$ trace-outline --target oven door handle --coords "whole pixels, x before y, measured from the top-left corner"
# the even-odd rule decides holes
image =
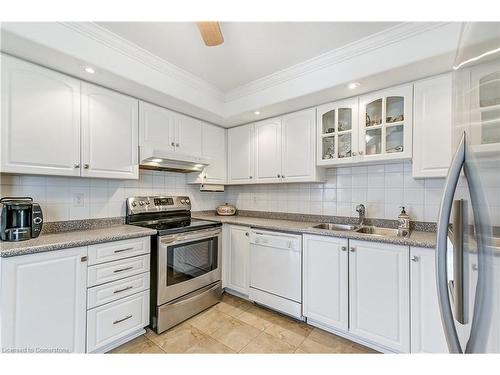
[[[169,235],[160,237],[160,245],[168,245],[188,242],[199,239],[206,239],[218,236],[222,233],[220,229],[207,229],[205,230],[195,231],[181,234],[173,235]]]

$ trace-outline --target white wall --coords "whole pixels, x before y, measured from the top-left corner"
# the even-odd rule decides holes
[[[367,211],[367,217],[376,218],[396,219],[400,211],[399,206],[404,205],[413,220],[424,221],[436,221],[443,187],[445,179],[413,179],[411,175],[411,162],[394,163],[369,166],[341,167],[327,170],[325,184],[284,184],[276,185],[232,186],[227,189],[226,199],[236,204],[239,209],[250,210],[316,214],[346,216],[357,216],[355,206],[360,203],[365,204]]]
[[[224,202],[224,193],[203,193],[199,191],[199,185],[186,185],[186,174],[140,170],[140,180],[122,180],[79,178],[34,176],[30,175],[20,175],[20,176],[0,174],[0,197],[9,196],[30,196],[41,205],[46,221],[58,221],[93,218],[125,216],[125,199],[130,196],[159,194],[176,195],[188,195],[192,199],[192,210],[209,210]],[[77,202],[77,196],[83,197],[82,203]]]

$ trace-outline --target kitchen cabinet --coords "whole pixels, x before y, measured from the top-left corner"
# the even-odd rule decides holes
[[[36,350],[37,348],[58,349],[70,352],[85,352],[86,331],[86,317],[87,265],[86,260],[87,246],[57,251],[11,257],[0,259],[1,269],[1,315],[2,319],[1,338],[2,349],[8,349],[12,348]]]
[[[1,139],[0,172],[70,176],[80,176],[80,81],[76,79],[42,67],[2,54],[1,59],[2,64],[1,127]]]
[[[364,95],[359,98],[359,125],[358,160],[365,162],[384,161],[404,159],[412,158],[412,99],[413,85],[409,84],[378,91]]]
[[[490,152],[498,152],[500,149],[500,71],[498,68],[498,62],[494,61],[493,62],[470,67],[469,71],[465,70],[460,74],[469,74],[470,88],[466,91],[470,94],[465,99],[464,106],[470,104],[471,118],[466,120],[470,127],[468,130],[471,136],[469,144],[474,145],[474,151],[487,153]]]
[[[254,167],[254,124],[250,124],[228,129],[228,153],[227,157],[228,163],[228,183],[253,183]]]
[[[254,125],[255,162],[255,182],[261,183],[278,182],[281,180],[281,118],[275,118],[259,122]]]
[[[356,97],[332,103],[329,103],[316,108],[317,134],[317,164],[323,166],[330,166],[356,162],[359,148],[358,143],[358,98]]]
[[[1,140],[2,144],[1,165],[1,172],[33,174],[130,179],[138,179],[138,162],[137,157],[138,135],[138,100],[101,87],[86,83],[56,72],[6,55],[2,55],[2,115]]]
[[[322,182],[325,172],[316,166],[315,155],[315,109],[309,109],[301,111],[228,130],[228,183],[233,184],[260,183],[307,182]]]
[[[316,114],[314,109],[308,109],[282,116],[281,123],[282,166],[281,169],[281,178],[283,182],[297,182],[320,181],[324,179],[324,171],[316,166],[315,158],[316,152],[315,141],[316,135],[315,122]]]
[[[408,247],[391,244],[354,240],[349,240],[349,329],[352,334],[393,351],[406,353],[410,351],[409,254]]]
[[[95,85],[82,82],[81,86],[82,120],[82,177],[94,177],[128,179],[138,179],[139,175],[138,160],[138,100]]]
[[[211,124],[203,123],[202,126],[202,156],[209,160],[209,165],[200,173],[193,173],[188,176],[188,183],[195,183],[220,184],[226,184],[226,130],[220,127]]]
[[[414,116],[413,139],[413,178],[421,178],[446,177],[451,160],[452,154],[452,81],[451,73],[448,73],[420,81],[414,83]]]
[[[437,293],[435,269],[435,249],[412,247],[410,249],[410,279],[411,301],[411,353],[448,353],[448,348],[441,320]]]
[[[177,152],[192,156],[201,156],[202,152],[202,123],[200,120],[180,114],[176,114],[176,121],[174,134],[175,146]]]
[[[174,135],[176,123],[175,113],[167,109],[146,102],[140,101],[139,104],[139,146],[151,149],[175,151],[175,140]]]
[[[348,330],[348,239],[323,236],[303,235],[303,315],[307,317],[308,323],[323,328],[333,328],[344,331]]]
[[[225,255],[226,265],[226,287],[248,297],[249,291],[249,266],[250,244],[250,228],[242,226],[229,225],[227,231],[228,237]]]

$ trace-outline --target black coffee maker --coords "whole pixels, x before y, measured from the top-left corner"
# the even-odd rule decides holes
[[[43,221],[43,215],[39,204],[33,203],[33,199],[29,197],[5,197],[0,200],[1,213],[0,214],[0,237],[2,241],[20,241],[38,237],[42,229]]]

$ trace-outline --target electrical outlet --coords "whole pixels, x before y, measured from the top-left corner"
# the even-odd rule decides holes
[[[76,207],[84,207],[85,201],[85,197],[84,193],[74,193],[73,198],[73,206]]]

